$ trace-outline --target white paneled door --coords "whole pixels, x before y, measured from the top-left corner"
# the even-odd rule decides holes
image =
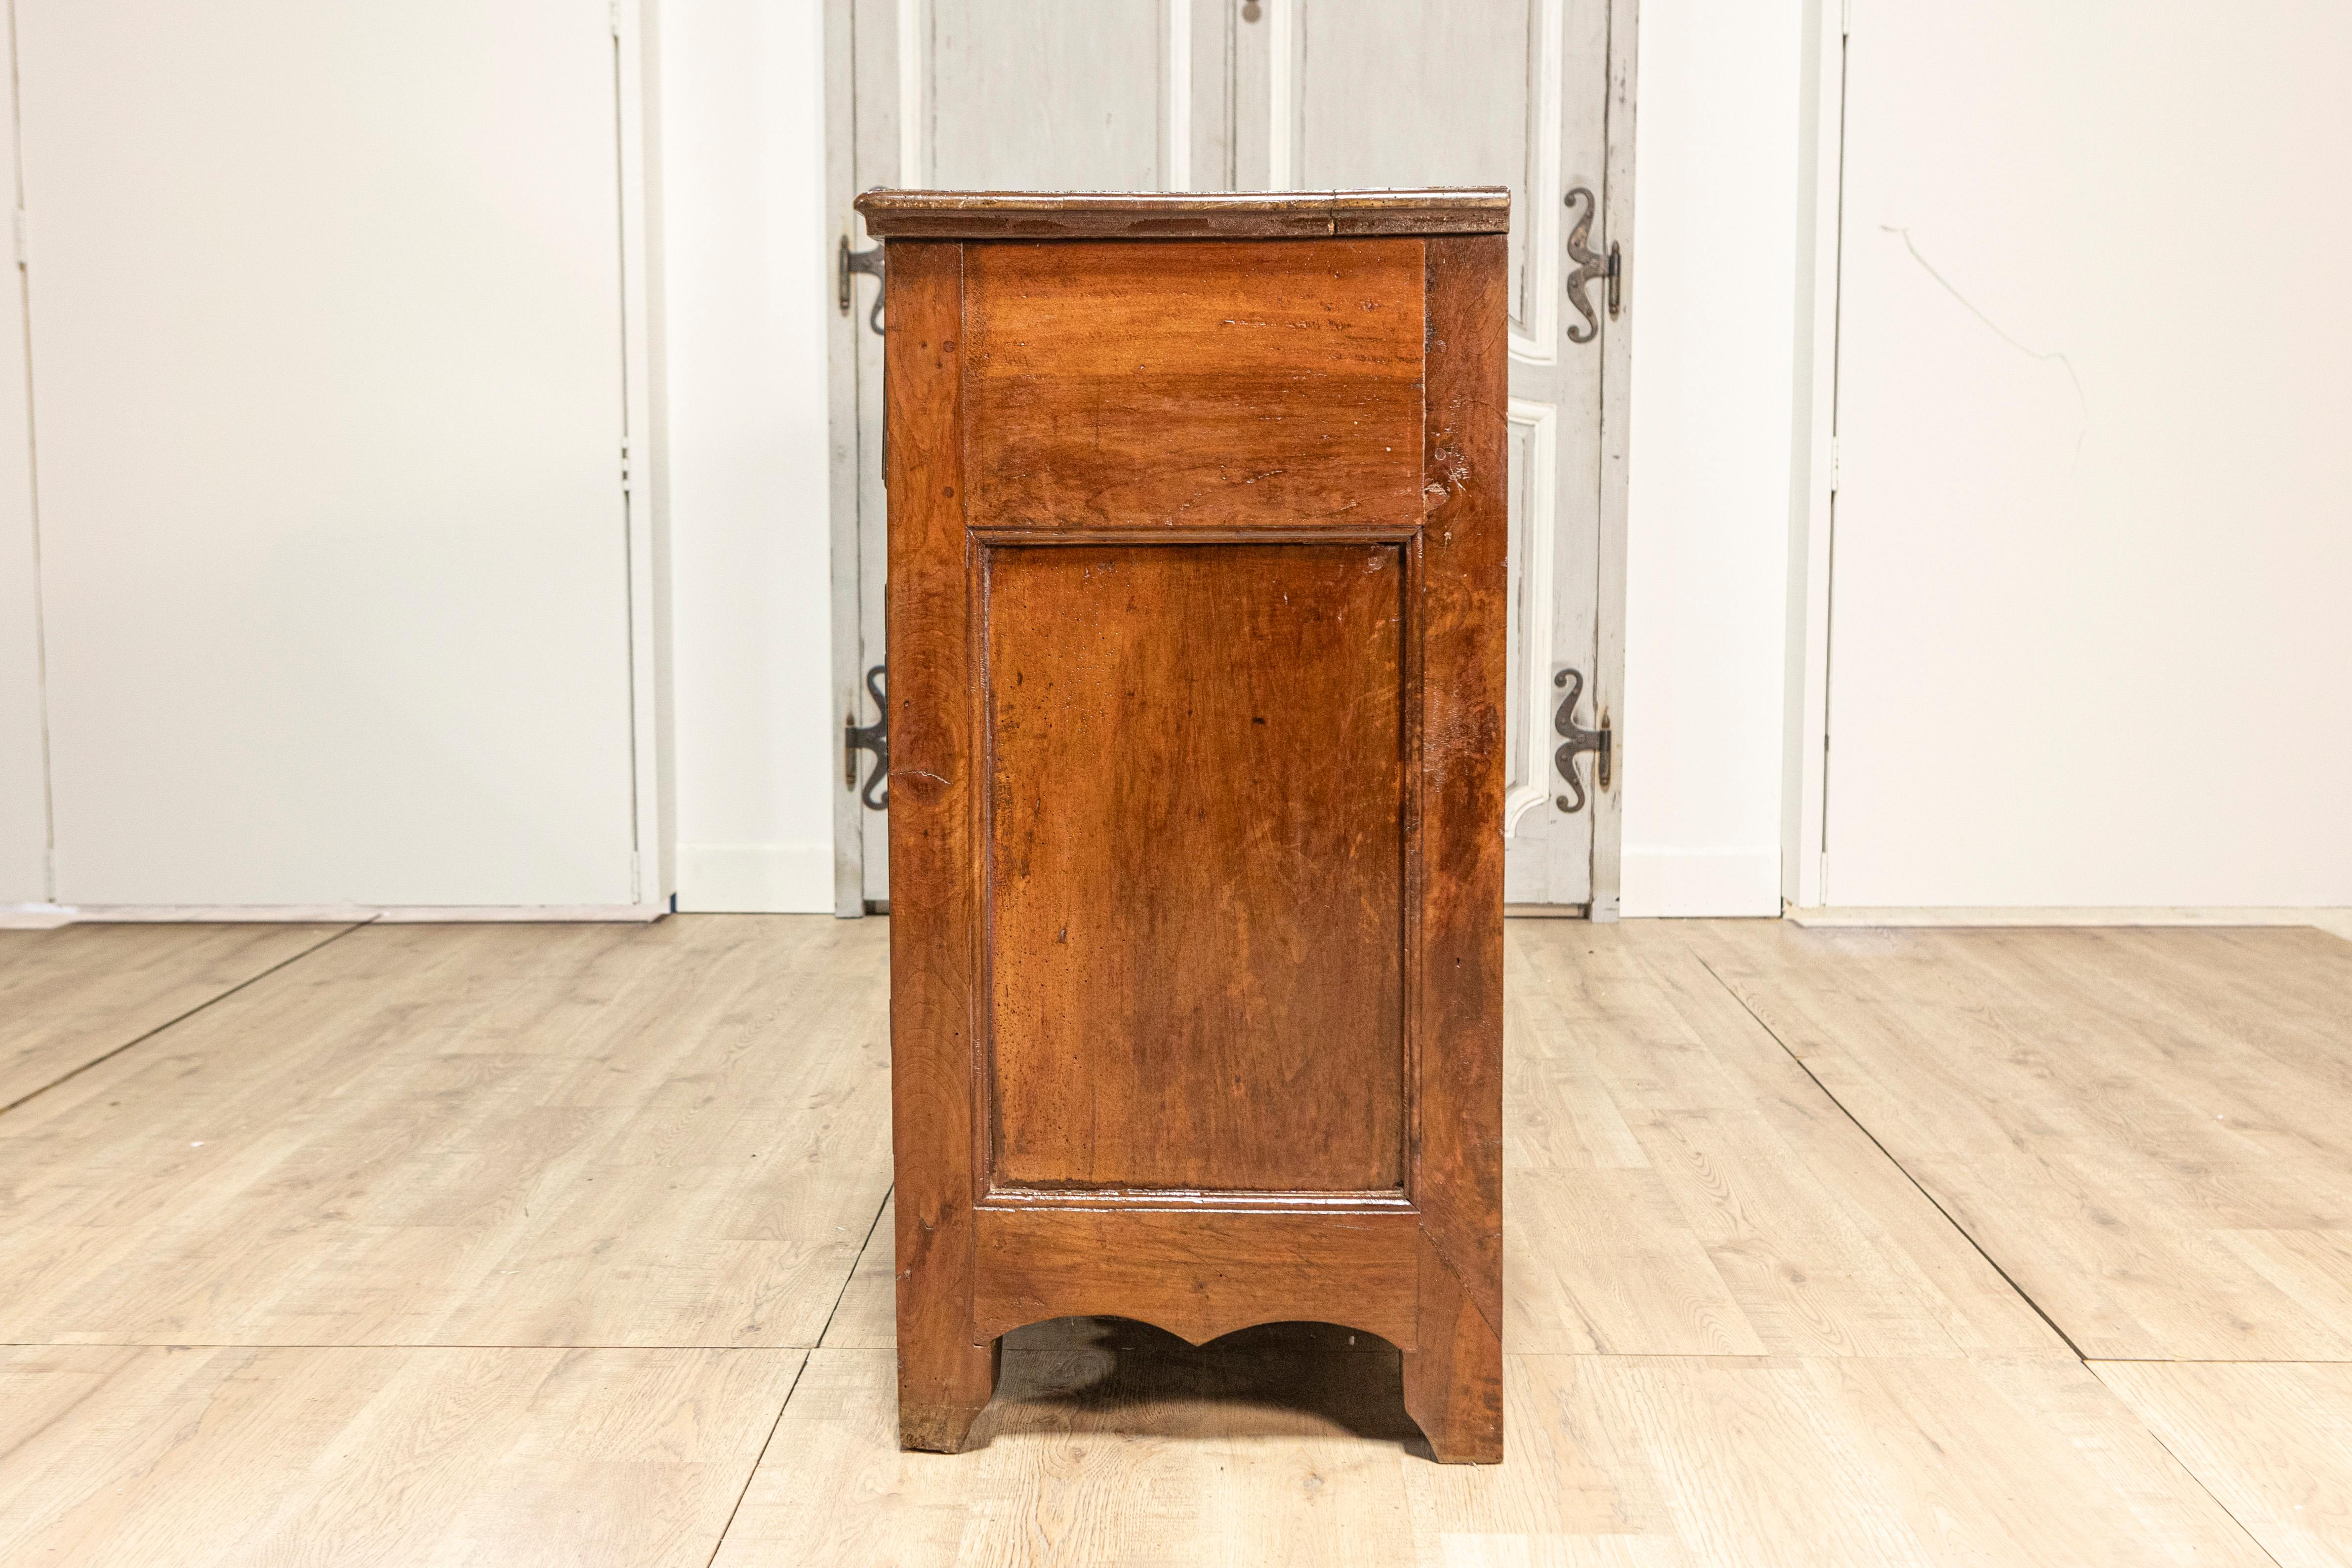
[[[833,192],[844,236],[864,243],[847,200],[868,186],[1202,191],[1499,183],[1512,189],[1510,789],[1506,815],[1509,899],[1613,910],[1616,791],[1597,782],[1595,757],[1577,757],[1572,784],[1555,768],[1558,709],[1573,691],[1577,727],[1595,729],[1615,702],[1621,580],[1612,570],[1611,430],[1603,421],[1604,380],[1614,407],[1625,345],[1604,276],[1582,280],[1591,322],[1570,302],[1571,238],[1598,258],[1630,227],[1630,107],[1612,84],[1631,82],[1631,0],[1095,0],[1003,6],[969,0],[836,0],[834,120]],[[836,674],[847,719],[865,725],[876,713],[859,677],[882,661],[883,500],[880,470],[880,338],[867,328],[873,284],[857,280],[835,371],[855,374],[855,418],[837,402],[837,501],[836,541],[856,541],[837,566],[839,598],[857,603],[858,639]],[[856,805],[855,786],[844,790],[842,912],[888,896],[884,813]]]
[[[55,896],[69,904],[625,904],[653,894],[635,879],[630,514],[623,483],[625,392],[615,23],[604,0],[16,0],[55,829]]]

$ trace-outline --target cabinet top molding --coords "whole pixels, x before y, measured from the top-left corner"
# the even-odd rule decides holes
[[[1510,225],[1510,193],[1503,187],[1443,189],[1206,193],[1129,193],[869,190],[855,200],[870,236],[940,239],[1165,238],[1169,239],[1421,235],[1506,233]]]

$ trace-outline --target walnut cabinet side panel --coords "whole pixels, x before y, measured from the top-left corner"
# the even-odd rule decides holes
[[[953,1450],[991,1393],[995,1337],[1036,1317],[1129,1315],[1199,1341],[1256,1322],[1319,1318],[1385,1335],[1406,1353],[1406,1403],[1443,1460],[1500,1457],[1501,795],[1506,597],[1504,239],[1482,233],[1380,238],[1020,242],[891,239],[887,319],[893,1039],[902,1441]]]

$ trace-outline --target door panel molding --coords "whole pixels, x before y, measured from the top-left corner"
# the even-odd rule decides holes
[[[1549,673],[1556,658],[1553,590],[1557,528],[1535,526],[1557,516],[1557,406],[1514,397],[1507,405],[1507,422],[1517,472],[1510,525],[1513,557],[1511,610],[1517,618],[1509,673],[1512,727],[1504,817],[1504,834],[1510,837],[1529,810],[1549,800]]]
[[[1164,114],[1160,163],[1163,187],[1172,191],[1192,190],[1192,0],[1162,0],[1164,12]]]
[[[1268,58],[1268,190],[1296,189],[1299,183],[1297,75],[1303,48],[1303,0],[1268,0],[1269,54]]]

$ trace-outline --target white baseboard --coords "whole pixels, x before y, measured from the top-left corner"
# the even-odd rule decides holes
[[[1786,918],[1806,927],[1958,927],[2147,926],[2155,927],[2313,926],[2352,940],[2352,908],[2259,906],[1876,907],[1871,906],[1789,907]]]
[[[1627,846],[1622,850],[1621,912],[1626,917],[1748,917],[1778,915],[1781,910],[1778,846],[1755,849],[1662,849]]]
[[[831,842],[801,842],[677,845],[677,907],[680,911],[711,913],[834,913],[834,856]]]
[[[528,906],[388,906],[345,904],[299,905],[24,905],[0,910],[0,929],[46,929],[72,924],[358,923],[646,923],[668,914],[667,904]]]

